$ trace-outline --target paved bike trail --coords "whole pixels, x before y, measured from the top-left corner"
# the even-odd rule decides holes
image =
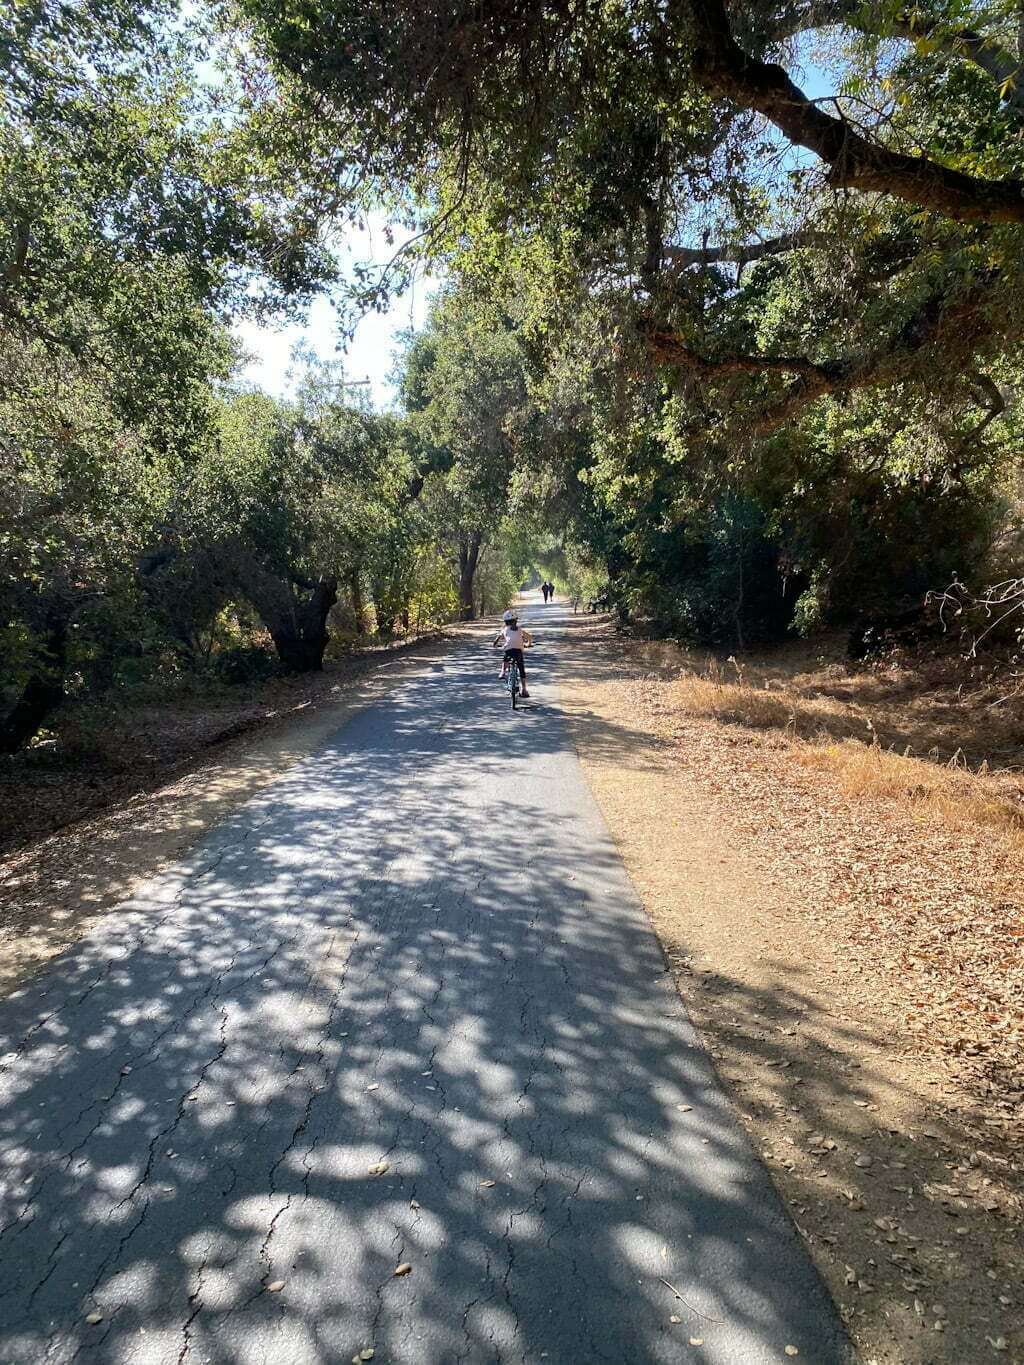
[[[849,1349],[832,1307],[689,1026],[652,932],[586,787],[556,702],[562,608],[536,606],[531,703],[513,715],[495,679],[496,660],[473,641],[403,681],[204,839],[183,864],[147,885],[0,1007],[0,1362],[307,1365],[372,1357],[375,1362],[715,1362],[720,1365],[800,1359],[822,1365],[848,1360]]]

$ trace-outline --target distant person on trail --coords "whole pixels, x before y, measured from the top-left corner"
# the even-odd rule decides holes
[[[503,615],[503,629],[494,639],[492,647],[503,644],[504,648],[503,658],[499,678],[504,680],[507,674],[509,661],[514,658],[518,666],[522,682],[522,697],[529,697],[523,650],[533,644],[531,633],[519,627],[516,613],[508,609]]]
[[[549,587],[548,583],[544,581],[541,586],[542,595],[545,603],[547,603],[548,599]]]

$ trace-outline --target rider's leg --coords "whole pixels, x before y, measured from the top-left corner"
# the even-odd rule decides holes
[[[529,696],[527,685],[527,677],[523,652],[517,650],[517,662],[519,667],[522,685],[521,694],[525,697]]]

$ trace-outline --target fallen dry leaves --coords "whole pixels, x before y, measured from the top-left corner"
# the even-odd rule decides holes
[[[1024,1358],[1020,1285],[1024,1272],[1022,1013],[1024,1009],[1024,921],[1013,820],[978,823],[969,813],[945,810],[885,782],[843,781],[842,764],[806,757],[827,745],[869,754],[872,733],[857,713],[864,691],[836,679],[824,739],[806,718],[806,738],[772,720],[793,712],[788,699],[775,697],[752,724],[741,723],[733,696],[724,715],[662,658],[651,674],[651,648],[617,640],[597,622],[573,627],[580,652],[562,690],[584,768],[665,948],[691,1014],[866,1360],[895,1365]],[[887,694],[888,724],[923,737],[931,711],[902,678],[901,699]]]
[[[921,1047],[957,1058],[957,1073],[988,1110],[986,1125],[1024,1139],[1024,889],[1020,886],[1016,846],[991,837],[988,830],[915,819],[896,794],[850,796],[834,780],[834,768],[814,761],[815,743],[736,727],[709,727],[672,703],[678,684],[642,676],[618,683],[623,704],[653,733],[669,738],[709,788],[730,803],[735,824],[758,842],[759,857],[798,891],[805,914],[828,923],[853,957],[867,957],[890,974],[902,1005],[901,1024]]]

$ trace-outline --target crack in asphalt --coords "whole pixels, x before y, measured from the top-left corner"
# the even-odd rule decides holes
[[[209,998],[220,982],[231,970],[237,958],[237,953],[231,959],[222,976],[211,978],[207,984],[193,999],[183,1014],[173,1016],[164,1028],[143,1051],[132,1055],[130,1061],[120,1068],[112,1090],[108,1094],[95,1098],[82,1108],[74,1119],[62,1125],[55,1133],[55,1145],[59,1143],[64,1134],[74,1129],[89,1112],[99,1106],[100,1113],[96,1121],[76,1143],[65,1152],[58,1152],[47,1158],[39,1169],[41,1175],[36,1185],[31,1188],[18,1215],[0,1229],[0,1238],[20,1225],[26,1226],[25,1215],[38,1201],[50,1181],[60,1167],[66,1172],[72,1165],[76,1156],[83,1151],[105,1120],[106,1109],[137,1069],[143,1069],[162,1040],[181,1029]],[[0,1300],[12,1291],[8,1289],[0,1293]]]
[[[207,1242],[201,1261],[196,1271],[196,1283],[186,1302],[190,1310],[182,1326],[182,1345],[177,1358],[177,1365],[183,1365],[191,1349],[192,1343],[192,1328],[202,1309],[202,1286],[207,1264],[213,1245],[212,1239]]]
[[[0,1244],[8,1252],[0,1358],[62,1365],[89,1360],[191,1365],[208,1357],[252,1365],[310,1358],[343,1362],[368,1347],[391,1365],[507,1365],[550,1359],[667,1365],[681,1345],[651,1311],[647,1268],[657,1237],[698,1277],[726,1251],[740,1266],[719,1294],[743,1320],[732,1342],[797,1340],[763,1324],[795,1321],[799,1312],[777,1309],[783,1261],[801,1306],[816,1289],[743,1167],[698,1148],[660,1097],[695,1047],[650,971],[652,941],[614,850],[598,822],[553,708],[512,715],[471,678],[469,661],[438,690],[418,681],[353,722],[346,738],[284,773],[274,791],[222,826],[189,863],[130,902],[86,945],[19,994],[5,1038],[19,1041],[0,1067],[12,1126],[2,1156],[8,1183]],[[767,1227],[773,1242],[749,1305],[741,1277]],[[800,1353],[820,1365],[840,1364],[822,1331]],[[730,1362],[749,1357],[721,1343]]]
[[[327,1091],[339,1066],[330,1071],[323,1065],[327,1042],[331,1038],[335,1015],[340,1004],[361,930],[357,929],[349,944],[338,983],[329,996],[326,1017],[317,1034],[317,1044],[313,1065],[320,1068],[321,1082],[309,1084],[305,1075],[305,1064],[298,1060],[288,1074],[288,1080],[301,1076],[307,1083],[307,1097],[302,1116],[293,1128],[292,1135],[268,1171],[269,1196],[272,1200],[277,1192],[277,1173],[309,1126],[316,1100]],[[258,1253],[258,1262],[265,1267],[258,1286],[241,1304],[230,1308],[224,1317],[248,1307],[263,1295],[273,1275],[270,1247],[279,1221],[292,1207],[293,1192],[288,1192],[284,1202],[272,1215]],[[332,957],[342,931],[338,929],[331,934],[316,965],[310,970],[304,995],[315,997],[317,993],[316,977],[323,964]],[[308,1161],[319,1138],[315,1137],[310,1145],[301,1155],[304,1170],[302,1181],[304,1200],[309,1197],[309,1182],[312,1172]],[[203,1308],[200,1285],[190,1299],[190,1304],[194,1300],[194,1308],[189,1321],[194,1322]],[[291,1050],[301,1057],[301,1052],[297,1045],[285,1045],[278,1049],[283,1059],[285,1052]],[[241,1253],[237,1252],[225,1262],[225,1268],[238,1260]],[[257,1128],[260,1133],[269,1120],[269,1116]]]
[[[210,863],[193,870],[181,879],[177,891],[161,914],[148,914],[131,909],[132,901],[127,902],[131,920],[146,918],[146,925],[138,925],[136,935],[119,954],[112,953],[108,945],[104,950],[107,955],[103,966],[81,994],[63,999],[59,1005],[41,1017],[24,1033],[13,1053],[9,1050],[0,1061],[0,1079],[13,1068],[27,1050],[36,1034],[64,1014],[78,1010],[109,977],[117,964],[126,965],[143,944],[146,939],[180,913],[183,900],[204,878],[217,869],[229,851],[235,851],[238,845],[226,842]],[[251,835],[272,822],[280,810],[273,806],[257,824],[243,830],[239,845],[247,842]],[[61,985],[61,971],[55,967],[42,972],[34,984],[47,986],[42,995],[49,994],[49,984]],[[74,1048],[74,1043],[70,1040],[64,1044],[62,1051]],[[17,1001],[24,991],[18,991],[11,998]]]

